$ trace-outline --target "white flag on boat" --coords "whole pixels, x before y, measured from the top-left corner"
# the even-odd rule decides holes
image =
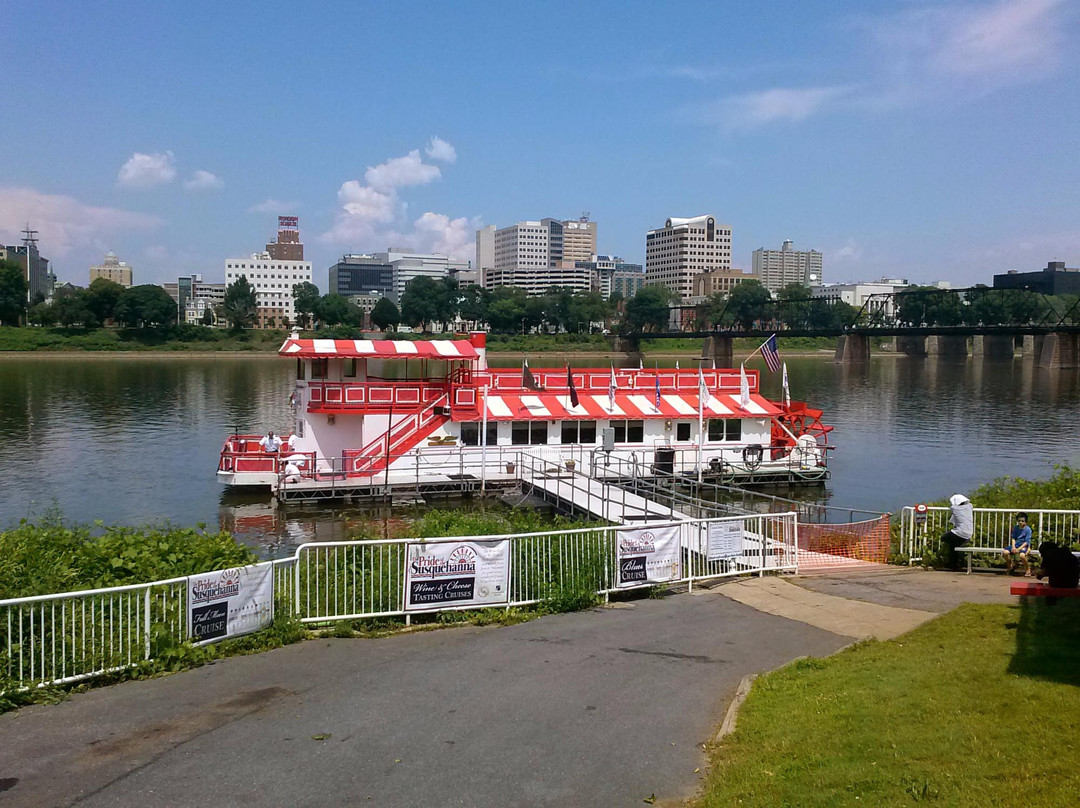
[[[745,370],[745,365],[744,363],[740,365],[740,406],[746,408],[750,402],[750,397],[748,379]]]
[[[609,409],[614,411],[615,406],[616,386],[616,378],[612,364],[611,370],[609,388]]]
[[[788,379],[788,375],[786,366],[786,362],[783,363],[782,378],[783,402],[786,407],[790,407],[791,400]]]

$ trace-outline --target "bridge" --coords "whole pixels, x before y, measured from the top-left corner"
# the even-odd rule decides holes
[[[868,296],[858,308],[835,296],[792,300],[769,300],[749,306],[730,296],[719,304],[709,301],[693,306],[672,306],[668,330],[622,334],[622,348],[637,351],[641,341],[664,337],[703,338],[705,355],[728,367],[733,363],[733,338],[766,338],[770,335],[793,337],[837,337],[836,362],[860,363],[869,361],[871,342],[884,338],[896,338],[896,350],[912,356],[982,356],[995,359],[1012,358],[1018,339],[1023,338],[1023,354],[1032,356],[1041,368],[1080,368],[1080,298],[1073,296],[1050,296],[1028,290],[975,287],[962,289],[916,289]]]

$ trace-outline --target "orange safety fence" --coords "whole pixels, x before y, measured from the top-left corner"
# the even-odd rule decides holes
[[[890,522],[887,514],[871,520],[838,524],[818,524],[798,523],[799,566],[826,566],[831,564],[857,561],[887,564],[890,548]]]

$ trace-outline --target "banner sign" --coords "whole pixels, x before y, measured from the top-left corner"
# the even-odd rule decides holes
[[[667,527],[626,529],[617,531],[617,553],[618,575],[617,586],[625,587],[676,580],[680,575],[680,527],[676,525]]]
[[[509,540],[489,542],[409,543],[407,548],[406,589],[407,594],[406,611],[430,610],[458,606],[489,606],[509,603]]]
[[[273,620],[273,564],[269,562],[254,565],[188,576],[188,636],[197,645],[254,632],[269,626]]]
[[[706,557],[708,561],[731,559],[742,555],[743,551],[744,521],[739,519],[734,521],[712,522],[708,524],[708,536]]]

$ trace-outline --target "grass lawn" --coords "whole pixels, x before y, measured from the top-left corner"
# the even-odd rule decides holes
[[[1013,806],[1059,808],[1080,803],[1080,602],[1071,599],[1051,607],[1033,599],[1015,606],[966,605],[894,641],[863,643],[826,660],[803,660],[758,679],[740,713],[736,731],[711,752],[711,770],[699,806],[894,806],[925,802],[954,806]]]

